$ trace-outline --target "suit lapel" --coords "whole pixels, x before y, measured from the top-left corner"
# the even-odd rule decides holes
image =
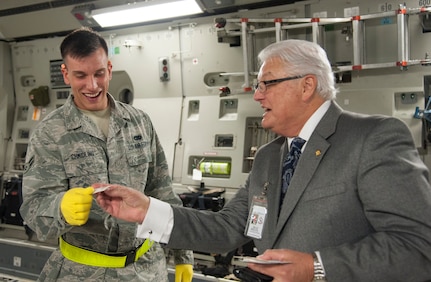
[[[329,148],[330,144],[327,140],[335,131],[337,121],[342,110],[333,102],[327,112],[317,126],[310,138],[307,142],[306,147],[300,158],[293,177],[288,188],[278,219],[273,239],[271,246],[274,247],[275,244],[283,229],[298,203],[308,184],[311,180],[320,163],[324,157],[326,152]]]
[[[280,144],[276,151],[274,150],[273,158],[269,164],[268,175],[268,179],[270,180],[268,192],[267,196],[268,200],[268,215],[266,221],[266,229],[272,237],[268,239],[268,243],[275,240],[274,232],[276,228],[278,220],[279,206],[281,194],[281,176],[282,156],[287,152],[286,148],[287,144],[287,138],[282,138],[284,142],[280,140]]]

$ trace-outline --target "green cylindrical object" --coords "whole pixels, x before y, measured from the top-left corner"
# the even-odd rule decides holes
[[[200,165],[200,170],[202,173],[209,174],[226,175],[230,175],[230,170],[231,166],[229,162],[202,162]]]

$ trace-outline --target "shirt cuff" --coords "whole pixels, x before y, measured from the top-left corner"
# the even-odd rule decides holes
[[[159,200],[155,198],[150,197],[150,202],[148,210],[143,222],[138,225],[136,233],[136,238],[148,238],[153,241],[161,243],[168,243],[169,241],[173,226],[173,212],[171,206],[167,203]]]

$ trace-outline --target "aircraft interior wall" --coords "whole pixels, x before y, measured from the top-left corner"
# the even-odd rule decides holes
[[[253,101],[253,91],[243,89],[253,84],[258,69],[257,52],[277,38],[273,31],[252,34],[246,38],[247,51],[241,43],[222,43],[212,18],[202,18],[182,24],[160,26],[159,30],[147,31],[145,27],[103,33],[109,45],[114,74],[110,90],[117,99],[126,92],[128,102],[149,112],[166,152],[175,183],[183,185],[200,185],[199,181],[192,179],[193,168],[200,162],[229,163],[230,171],[219,175],[203,174],[206,185],[236,189],[244,183],[251,163],[250,158],[256,144],[247,144],[247,120],[258,121],[262,111],[257,103]],[[58,67],[61,59],[58,48],[62,38],[54,37],[10,44],[13,60],[14,87],[17,98],[16,111],[13,125],[12,142],[8,142],[8,155],[1,157],[6,161],[5,170],[20,170],[16,162],[17,158],[25,156],[26,143],[33,127],[51,111],[63,103],[69,89],[63,82]],[[424,107],[423,77],[429,72],[429,67],[411,66],[406,70],[395,67],[349,71],[340,73],[338,86],[340,90],[337,101],[346,109],[367,113],[379,113],[401,117],[409,124],[418,147],[422,146],[423,141],[421,120],[412,117],[416,107]],[[269,8],[258,11],[243,12],[241,16],[250,18],[248,25],[250,29],[257,30],[267,26],[258,22],[254,23],[252,19],[286,17],[304,18],[325,15],[329,17],[345,17],[351,8],[363,14],[377,13],[380,6],[371,1],[352,2],[348,5],[342,1],[309,1],[285,6],[285,10]],[[398,29],[395,16],[382,19],[366,20],[363,46],[364,64],[376,64],[397,61],[397,43]],[[352,64],[354,44],[350,22],[343,22],[324,26],[320,40],[333,64],[339,66]],[[419,59],[425,56],[430,35],[422,31],[419,17],[415,15],[409,18],[409,29],[410,57]],[[29,90],[43,85],[49,86],[51,101],[46,107],[38,108],[32,106],[28,97]],[[305,28],[286,31],[284,38],[312,39],[312,30]],[[162,80],[162,60],[168,63],[168,80]],[[245,85],[244,66],[246,60],[250,69],[249,85]],[[240,23],[227,23],[226,30],[240,30]],[[413,93],[415,97],[407,102],[400,98]],[[405,6],[415,7],[417,1],[408,1]],[[222,87],[229,88],[229,95],[220,91]],[[28,83],[23,83],[23,78],[28,78]],[[263,130],[260,134],[271,135]],[[393,4],[391,9],[397,9],[397,5]]]
[[[0,41],[0,56],[1,60],[0,73],[0,175],[5,169],[5,156],[8,144],[8,140],[10,140],[11,136],[13,122],[14,104],[14,95],[12,72],[11,56],[10,49],[8,44]]]

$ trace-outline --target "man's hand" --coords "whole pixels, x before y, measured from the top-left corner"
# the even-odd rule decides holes
[[[95,189],[109,185],[108,189],[97,194],[96,198],[97,202],[103,210],[115,217],[129,222],[142,223],[144,219],[148,209],[150,201],[149,197],[134,189],[119,185],[111,184],[96,183],[91,186]]]
[[[92,204],[92,195],[94,190],[93,187],[88,187],[86,188],[73,188],[68,190],[64,195],[61,201],[60,205],[60,209],[63,216],[66,222],[71,225],[78,226],[85,224],[87,222]]]
[[[278,260],[292,263],[286,264],[265,264],[249,263],[247,266],[253,270],[273,277],[274,278],[273,282],[309,282],[313,280],[314,274],[314,266],[312,254],[283,249],[272,249],[264,252],[262,255],[258,256],[259,259],[268,260]]]
[[[175,270],[175,282],[191,282],[193,277],[193,266],[190,264],[177,264]]]

